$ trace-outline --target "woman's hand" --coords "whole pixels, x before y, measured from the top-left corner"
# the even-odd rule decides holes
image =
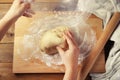
[[[12,18],[16,19],[23,15],[24,16],[28,17],[32,17],[32,13],[33,14],[35,13],[30,9],[31,7],[30,2],[27,2],[23,0],[14,0],[14,1],[11,7],[7,13],[7,15],[6,13],[7,18]]]
[[[65,75],[63,80],[77,80],[78,70],[78,57],[80,53],[80,51],[77,44],[72,35],[68,30],[64,35],[64,36],[66,40],[68,45],[68,49],[65,51],[60,47],[58,45],[57,49],[61,57],[66,69],[65,71]]]
[[[80,53],[80,51],[76,42],[72,35],[68,30],[64,35],[64,36],[66,40],[68,45],[68,49],[65,51],[60,47],[58,45],[57,49],[61,57],[66,69],[77,69],[78,65],[78,57]]]
[[[31,2],[28,2],[25,0],[26,1],[22,0],[14,0],[14,1],[11,7],[4,17],[0,20],[0,41],[2,39],[5,34],[12,24],[14,24],[19,17],[23,15],[24,16],[28,17],[32,17],[33,11],[29,8],[31,8],[30,3]]]

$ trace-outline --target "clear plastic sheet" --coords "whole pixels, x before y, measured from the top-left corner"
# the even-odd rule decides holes
[[[84,19],[87,19],[85,18],[87,14],[85,14],[85,17],[82,13],[76,12],[54,12],[55,15],[47,16],[46,16],[43,18],[42,19],[38,18],[37,19],[33,21],[32,26],[28,29],[29,33],[30,34],[24,35],[22,42],[19,44],[23,46],[23,47],[19,49],[18,48],[19,54],[23,53],[22,51],[26,52],[26,54],[22,54],[21,58],[22,57],[25,60],[31,60],[29,59],[34,58],[39,59],[44,62],[48,65],[49,65],[49,66],[53,64],[57,65],[61,65],[62,63],[61,59],[59,55],[60,54],[50,55],[46,54],[40,51],[39,45],[39,41],[42,35],[46,31],[56,27],[59,26],[63,25],[64,26],[69,26],[69,27],[72,31],[73,35],[75,35],[75,38],[77,42],[79,45],[80,51],[81,53],[79,57],[79,63],[86,57],[96,41],[96,37],[95,33],[90,26],[86,23]],[[27,46],[26,44],[27,42]]]
[[[35,59],[37,59],[45,63],[49,66],[55,65],[59,65],[63,64],[63,63],[59,54],[49,55],[45,53],[40,51],[39,42],[40,39],[42,35],[46,31],[54,28],[58,26],[67,26],[71,29],[74,36],[75,36],[75,40],[76,40],[79,46],[81,52],[79,56],[79,63],[89,55],[89,51],[91,50],[94,45],[96,41],[96,33],[92,30],[91,26],[86,23],[86,21],[89,17],[92,14],[85,12],[79,12],[79,10],[76,10],[76,1],[68,4],[68,6],[65,5],[66,2],[56,3],[35,3],[31,5],[34,5],[33,8],[34,11],[47,11],[51,13],[51,12],[55,15],[46,16],[43,18],[39,18],[39,17],[34,20],[31,24],[30,28],[28,29],[29,33],[30,34],[23,35],[25,36],[21,39],[21,43],[19,43],[19,45],[24,47],[20,48],[17,50],[20,55],[24,60],[28,61],[34,58]],[[71,1],[73,0],[69,0]],[[74,9],[73,7],[74,5]],[[24,53],[26,54],[23,54]]]

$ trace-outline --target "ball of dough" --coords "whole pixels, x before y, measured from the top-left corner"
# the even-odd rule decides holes
[[[41,51],[46,53],[49,54],[53,54],[57,53],[56,45],[57,47],[58,45],[65,50],[67,49],[67,43],[64,37],[63,38],[63,33],[68,30],[69,30],[69,28],[65,26],[61,26],[54,28],[45,32],[42,36],[39,43]]]

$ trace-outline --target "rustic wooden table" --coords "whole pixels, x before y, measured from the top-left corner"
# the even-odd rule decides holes
[[[64,75],[64,74],[61,73],[57,74],[13,74],[12,70],[13,60],[13,54],[14,38],[14,25],[11,26],[11,27],[4,37],[0,43],[0,80],[62,80]],[[6,12],[7,12],[10,7],[13,0],[0,0],[0,20]],[[103,68],[100,69],[100,72],[104,72],[104,68],[104,63],[98,62],[100,63],[98,63],[94,65],[101,64],[100,66],[103,67]],[[99,69],[95,67],[91,70],[94,72],[96,72],[94,71]],[[97,60],[100,61],[101,59],[101,58],[105,58],[101,55],[100,55],[100,59]],[[52,1],[58,1],[56,0],[50,0]],[[37,0],[40,1],[45,1],[43,0]],[[49,1],[49,0],[45,0],[48,1]],[[102,61],[103,60],[105,59],[102,59]]]

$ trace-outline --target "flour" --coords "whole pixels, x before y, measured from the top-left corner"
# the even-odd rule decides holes
[[[92,30],[91,26],[89,26],[86,22],[86,21],[90,14],[89,13],[87,17],[87,14],[83,16],[83,13],[75,12],[53,12],[55,15],[46,16],[42,18],[39,18],[39,17],[31,23],[33,24],[31,26],[28,30],[29,32],[29,34],[24,35],[21,45],[24,47],[20,49],[22,50],[18,50],[22,53],[22,51],[26,52],[28,51],[29,53],[24,54],[20,55],[23,57],[24,55],[24,59],[29,61],[32,58],[38,59],[43,62],[47,65],[51,67],[53,65],[59,65],[63,64],[63,63],[59,54],[49,55],[45,53],[40,51],[39,42],[40,39],[42,35],[46,31],[56,27],[57,26],[62,26],[60,25],[67,26],[71,29],[73,34],[75,37],[75,39],[78,43],[80,50],[81,53],[80,54],[78,60],[79,60],[79,64],[80,64],[82,60],[86,58],[89,54],[89,52],[94,45],[96,41],[96,35],[94,31]]]

